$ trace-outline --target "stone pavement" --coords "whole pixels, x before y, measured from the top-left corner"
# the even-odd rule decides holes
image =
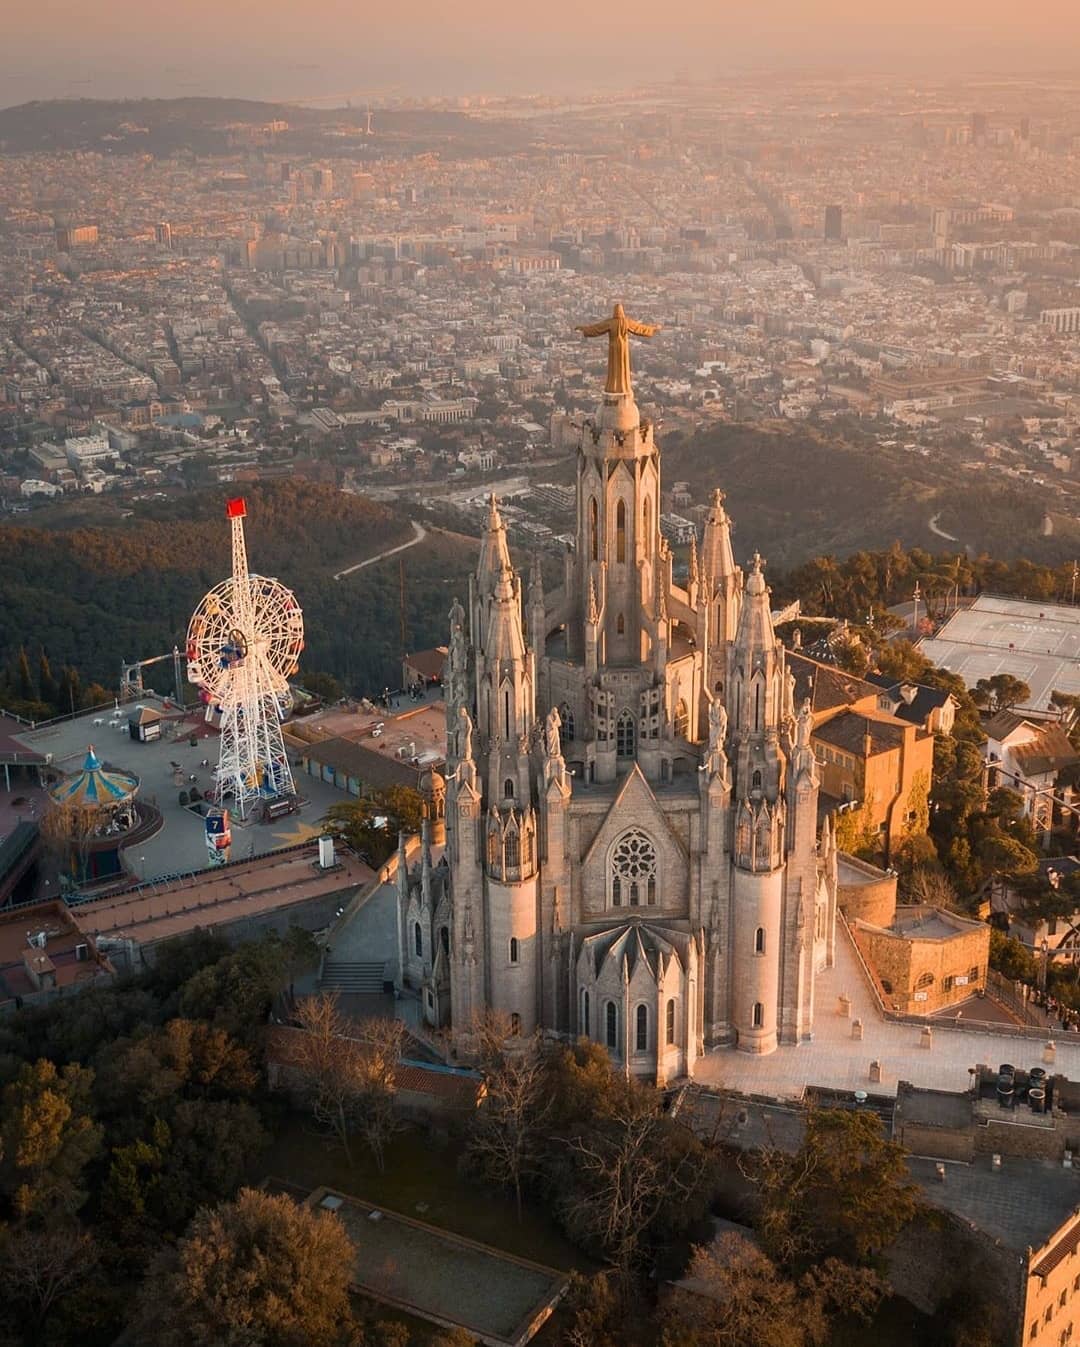
[[[952,1091],[966,1090],[970,1082],[969,1070],[981,1062],[994,1067],[1006,1061],[1023,1068],[1042,1064],[1043,1037],[1022,1037],[1005,1025],[976,1029],[941,1020],[932,1021],[933,1048],[920,1047],[920,1025],[886,1022],[877,1010],[845,929],[837,930],[836,965],[817,976],[813,1041],[795,1046],[782,1046],[769,1056],[755,1056],[727,1048],[712,1050],[696,1063],[694,1078],[698,1083],[778,1098],[800,1098],[808,1085],[895,1095],[899,1079],[921,1086]],[[1056,1033],[1056,1063],[1047,1069],[1080,1080],[1080,1034]],[[843,992],[852,999],[851,1019],[837,1013],[838,999]],[[884,1068],[880,1084],[870,1084],[869,1064],[875,1058]],[[860,1018],[865,1030],[861,1042],[852,1038],[852,1020]]]

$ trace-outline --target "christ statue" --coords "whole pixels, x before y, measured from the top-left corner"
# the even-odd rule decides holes
[[[648,324],[627,318],[621,303],[616,303],[611,317],[604,321],[589,325],[578,325],[576,329],[586,337],[608,336],[608,363],[605,393],[630,395],[632,391],[630,371],[629,335],[650,338],[660,329],[659,325]]]

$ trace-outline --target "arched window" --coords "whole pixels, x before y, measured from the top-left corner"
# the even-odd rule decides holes
[[[519,943],[517,937],[511,937],[509,941],[509,963],[516,966],[519,962]]]
[[[764,1024],[764,1007],[762,1003],[758,1002],[754,1004],[753,1011],[752,1022],[754,1028],[761,1028]]]
[[[607,1001],[605,1009],[605,1024],[606,1044],[609,1049],[617,1049],[617,1009],[614,1001]]]
[[[526,830],[520,837],[521,861],[521,865],[523,869],[530,869],[533,863],[533,835],[531,831]]]
[[[762,775],[760,770],[755,770],[752,775],[751,790],[760,790],[762,786]]]
[[[651,556],[651,503],[647,496],[643,501],[642,514],[642,545],[645,557]]]
[[[598,539],[598,505],[595,497],[590,497],[589,507],[590,555],[593,562],[597,561],[599,548]]]
[[[590,1014],[590,998],[588,990],[583,990],[582,993],[580,1032],[582,1036],[591,1037]]]
[[[501,866],[501,839],[497,828],[492,828],[488,834],[488,869],[495,870]]]
[[[754,731],[760,731],[761,727],[761,686],[759,682],[755,682],[754,691],[754,702],[753,725]]]
[[[670,1045],[675,1043],[675,1028],[676,1006],[674,998],[669,998],[666,1007],[666,1043]]]
[[[510,1016],[510,1033],[515,1036],[520,1035],[521,1031],[521,1018],[520,1014],[516,1012],[512,1012]]]
[[[514,796],[514,783],[512,779],[508,778],[504,782],[504,786],[503,790],[504,794],[504,798],[512,799]]]
[[[504,718],[503,737],[510,740],[511,734],[511,701],[509,688],[504,691]]]
[[[616,724],[616,749],[618,757],[628,758],[634,756],[636,735],[634,718],[629,710],[624,709],[619,715]]]
[[[561,745],[565,748],[575,737],[575,719],[573,711],[569,704],[565,702],[559,706],[560,724],[560,737]]]
[[[423,957],[423,942],[422,927],[418,921],[414,926],[414,943],[415,953],[417,957]]]
[[[617,504],[616,513],[616,562],[625,562],[626,558],[626,510],[624,501],[620,499]]]
[[[505,865],[509,868],[518,868],[521,862],[520,833],[512,827],[507,833],[505,839]]]
[[[619,838],[611,854],[611,888],[613,905],[620,905],[625,896],[632,906],[640,905],[643,889],[648,903],[654,904],[656,899],[657,857],[655,847],[646,833],[639,829],[630,829]]]
[[[622,636],[625,632],[625,619],[624,614],[620,612],[617,616],[616,625],[616,633]]]
[[[635,1047],[637,1052],[645,1052],[648,1048],[648,1011],[646,1006],[642,1004],[636,1008],[635,1039]]]
[[[689,712],[686,701],[681,698],[676,705],[674,719],[674,731],[677,738],[687,739],[689,732]]]
[[[924,972],[917,980],[915,984],[915,989],[923,989],[928,988],[934,984],[934,977],[932,973],[928,972]]]
[[[449,928],[445,925],[440,928],[440,940],[444,953],[449,954],[450,948]]]
[[[755,953],[760,955],[765,953],[765,929],[759,926],[756,930],[755,937]]]

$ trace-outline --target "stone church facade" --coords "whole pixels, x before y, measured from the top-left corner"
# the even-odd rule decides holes
[[[450,1029],[459,1055],[467,1057],[476,1020],[488,1007],[508,1017],[515,1031],[600,1041],[629,1073],[662,1082],[694,1073],[695,1060],[718,1044],[760,1054],[811,1036],[815,972],[832,962],[836,903],[836,851],[827,826],[817,835],[818,786],[808,706],[796,709],[783,649],[774,635],[762,563],[756,555],[745,574],[735,563],[722,493],[714,493],[700,553],[692,547],[686,585],[675,583],[672,554],[661,532],[661,455],[650,423],[640,415],[628,380],[614,386],[610,382],[595,413],[577,428],[577,520],[558,589],[546,593],[535,562],[526,580],[514,569],[497,503],[492,500],[466,607],[454,601],[445,684],[448,725],[444,862],[400,883],[404,980],[421,989],[426,1018]]]

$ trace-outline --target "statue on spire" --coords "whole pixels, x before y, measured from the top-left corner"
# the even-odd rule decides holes
[[[615,303],[611,318],[591,325],[578,325],[575,329],[588,338],[602,336],[608,336],[608,362],[605,394],[632,395],[629,339],[630,335],[646,338],[650,338],[660,330],[660,325],[643,323],[626,317],[622,303]]]

